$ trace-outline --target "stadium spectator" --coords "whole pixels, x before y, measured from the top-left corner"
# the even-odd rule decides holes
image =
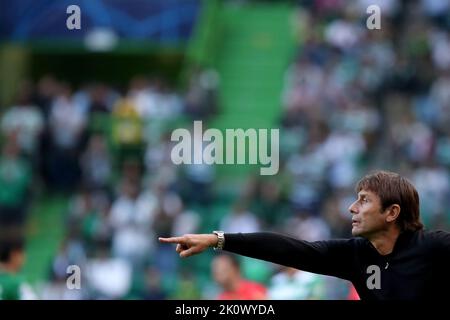
[[[2,232],[0,240],[0,300],[33,300],[37,298],[30,285],[18,274],[21,269],[25,259],[24,244],[24,239],[19,234],[12,232]]]
[[[30,196],[32,177],[31,167],[27,158],[20,155],[19,148],[14,137],[10,137],[3,146],[0,158],[0,233],[11,230],[22,230],[25,226]]]
[[[20,88],[17,99],[16,104],[8,109],[1,118],[1,127],[2,133],[6,136],[16,135],[17,139],[17,142],[21,152],[29,156],[31,160],[37,161],[37,155],[40,136],[44,128],[44,119],[42,114],[38,107],[32,103],[33,87],[32,83],[25,82]]]
[[[276,300],[323,300],[327,298],[324,277],[314,274],[287,267],[283,267],[280,271],[271,278],[268,290],[268,298]]]
[[[222,254],[215,257],[212,263],[212,271],[215,281],[221,286],[223,291],[218,295],[217,299],[222,300],[261,300],[267,298],[267,290],[263,285],[244,279],[241,274],[239,262],[236,257],[226,254]]]

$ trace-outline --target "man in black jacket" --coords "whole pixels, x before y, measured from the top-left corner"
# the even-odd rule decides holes
[[[367,300],[400,299],[420,299],[450,296],[450,233],[442,231],[425,231],[420,221],[419,206],[419,196],[414,186],[406,179],[397,174],[384,171],[379,171],[361,178],[356,187],[358,198],[349,208],[352,218],[352,233],[354,237],[350,239],[308,242],[278,234],[266,232],[241,234],[227,234],[217,230],[211,234],[194,234],[168,238],[159,238],[162,243],[177,243],[176,251],[184,258],[201,252],[210,247],[222,249],[239,254],[311,272],[338,277],[352,282],[361,298]]]

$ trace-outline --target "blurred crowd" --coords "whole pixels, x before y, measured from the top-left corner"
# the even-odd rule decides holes
[[[354,184],[361,176],[372,169],[380,168],[400,172],[415,184],[421,197],[421,214],[426,227],[448,229],[450,219],[450,1],[403,1],[389,0],[379,1],[381,9],[381,30],[366,29],[366,9],[372,1],[304,0],[298,2],[298,11],[293,19],[300,43],[297,52],[286,72],[280,100],[281,117],[276,125],[280,127],[281,169],[275,177],[250,176],[231,199],[226,199],[217,191],[219,182],[214,166],[202,165],[175,166],[170,159],[172,129],[195,120],[207,121],[220,111],[217,100],[220,80],[216,71],[199,69],[193,72],[183,93],[177,91],[160,78],[136,77],[130,81],[128,88],[120,90],[105,83],[88,83],[76,88],[47,74],[35,83],[27,82],[20,87],[15,104],[7,108],[1,117],[2,149],[0,160],[0,226],[23,228],[33,195],[41,190],[64,192],[71,196],[65,223],[66,235],[49,268],[49,278],[39,289],[41,299],[200,299],[231,298],[310,299],[356,299],[351,286],[339,280],[241,258],[238,262],[226,256],[181,262],[171,246],[157,244],[157,237],[222,229],[229,232],[277,231],[310,241],[350,236],[351,220],[348,207],[355,197]],[[83,278],[82,290],[66,290],[67,265],[80,265]]]
[[[158,248],[155,243],[157,236],[195,232],[200,224],[199,214],[187,208],[186,204],[205,203],[208,192],[210,170],[177,168],[171,163],[170,152],[172,147],[170,137],[171,128],[200,119],[206,120],[215,113],[217,84],[214,85],[215,71],[197,69],[191,73],[186,93],[180,94],[162,79],[136,76],[125,90],[114,88],[104,83],[87,83],[74,90],[71,85],[50,75],[45,75],[35,83],[27,81],[20,86],[14,105],[6,109],[1,118],[2,144],[2,155],[0,159],[0,228],[9,231],[26,232],[26,222],[34,199],[44,193],[62,194],[69,198],[68,211],[65,215],[65,238],[49,269],[49,282],[38,289],[43,299],[74,298],[89,298],[164,297],[163,293],[151,290],[161,271],[176,273],[175,257],[169,248]],[[77,265],[81,268],[86,290],[66,290],[67,269],[68,265]]]

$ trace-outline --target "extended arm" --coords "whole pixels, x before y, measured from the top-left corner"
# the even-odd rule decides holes
[[[311,272],[335,276],[346,279],[350,278],[353,262],[355,243],[353,239],[347,240],[334,240],[310,242],[293,238],[279,234],[267,232],[261,232],[257,233],[249,233],[225,234],[225,243],[224,250],[238,254],[275,263]],[[177,244],[176,251],[183,257],[187,257],[202,252],[210,247],[216,247],[219,238],[214,234],[192,234],[180,237],[164,238],[160,238],[161,242]]]
[[[279,264],[296,268],[301,270],[328,275],[336,276],[341,278],[348,279],[352,269],[355,244],[354,240],[334,240],[310,242],[301,240],[275,233],[267,232],[258,232],[260,233],[234,234],[225,234],[225,250],[238,254]]]

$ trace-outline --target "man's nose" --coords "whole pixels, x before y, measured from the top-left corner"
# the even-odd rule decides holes
[[[357,213],[356,202],[356,201],[354,202],[350,205],[348,209],[351,214],[355,214]]]

